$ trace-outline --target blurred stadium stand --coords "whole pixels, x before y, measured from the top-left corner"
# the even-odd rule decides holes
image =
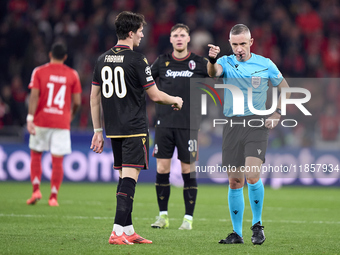
[[[206,56],[208,51],[207,42],[221,46],[221,55],[232,53],[228,41],[230,28],[237,23],[243,23],[249,26],[255,41],[252,47],[253,52],[272,59],[286,78],[333,78],[330,82],[313,88],[311,107],[318,113],[309,120],[301,121],[298,127],[288,132],[279,128],[271,132],[270,148],[315,146],[327,148],[331,144],[339,149],[340,89],[339,83],[340,69],[340,5],[338,0],[280,0],[220,0],[214,1],[202,0],[198,1],[190,0],[136,0],[2,0],[0,4],[0,117],[0,142],[24,142],[25,122],[29,92],[27,88],[32,70],[37,66],[48,62],[47,53],[52,43],[57,40],[65,40],[69,49],[69,57],[66,64],[76,69],[79,73],[83,87],[82,108],[72,125],[72,130],[92,131],[89,107],[89,97],[93,68],[98,55],[114,45],[116,41],[114,22],[116,15],[124,9],[144,14],[148,24],[144,30],[145,36],[137,50],[145,54],[151,64],[159,54],[171,51],[169,40],[170,28],[177,22],[186,23],[191,29],[191,51]],[[154,106],[150,103],[148,107],[151,127],[154,121]],[[289,109],[288,116],[297,114],[293,109]]]

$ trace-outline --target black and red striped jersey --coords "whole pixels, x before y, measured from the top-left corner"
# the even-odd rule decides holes
[[[174,111],[170,105],[156,105],[156,126],[160,127],[198,129],[199,128],[200,112],[198,111],[194,111],[189,107],[193,105],[190,101],[191,88],[190,80],[194,78],[204,78],[208,77],[207,68],[208,59],[204,58],[193,53],[189,53],[186,57],[180,59],[175,57],[172,53],[160,55],[152,65],[151,67],[153,79],[159,77],[159,81],[157,83],[159,89],[170,95],[183,97],[183,108],[179,111]]]
[[[92,85],[101,86],[101,97],[104,116],[106,136],[110,138],[141,136],[146,136],[148,132],[148,121],[146,111],[146,94],[145,89],[156,84],[151,74],[151,69],[144,55],[140,53],[133,51],[126,45],[116,45],[98,58],[93,75]]]

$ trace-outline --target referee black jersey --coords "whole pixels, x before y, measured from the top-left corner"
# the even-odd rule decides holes
[[[117,45],[104,53],[98,59],[94,71],[92,85],[101,86],[101,97],[105,123],[106,136],[110,138],[129,137],[146,136],[148,133],[148,121],[146,111],[146,106],[145,89],[156,84],[151,74],[151,69],[144,55],[131,50],[128,46],[122,45]]]
[[[167,54],[160,55],[152,65],[151,68],[154,79],[159,77],[158,88],[168,94],[174,96],[180,96],[183,100],[183,108],[179,111],[174,111],[170,105],[156,105],[156,126],[159,127],[197,129],[199,128],[199,124],[200,116],[192,116],[195,115],[199,115],[200,111],[194,111],[190,110],[190,84],[190,78],[203,78],[208,77],[207,68],[207,59],[190,52],[186,57],[179,59],[174,56],[172,52]],[[190,118],[193,119],[198,120],[190,123]]]

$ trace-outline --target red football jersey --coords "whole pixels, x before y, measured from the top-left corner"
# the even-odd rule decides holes
[[[41,127],[55,128],[66,129],[70,129],[71,115],[71,110],[72,94],[81,93],[82,91],[78,73],[73,69],[63,64],[47,63],[47,64],[34,68],[29,86],[29,89],[35,88],[40,90],[39,99],[36,111],[34,115],[34,124]]]

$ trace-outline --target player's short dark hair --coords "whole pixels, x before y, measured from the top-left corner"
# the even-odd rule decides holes
[[[242,24],[235,24],[237,25],[233,26],[230,32],[230,35],[238,35],[244,33],[249,33],[250,35],[250,31],[249,29],[246,25]]]
[[[190,34],[190,30],[188,26],[182,23],[178,23],[171,28],[170,34],[174,31],[180,28],[185,30],[188,34]]]
[[[119,40],[123,40],[127,38],[130,31],[136,33],[137,31],[142,25],[145,26],[146,24],[144,17],[144,15],[127,11],[123,11],[117,15],[115,22],[116,29],[116,33]]]
[[[65,44],[60,42],[57,42],[53,44],[51,48],[52,56],[54,58],[58,60],[63,60],[63,59],[67,53],[67,48]]]

